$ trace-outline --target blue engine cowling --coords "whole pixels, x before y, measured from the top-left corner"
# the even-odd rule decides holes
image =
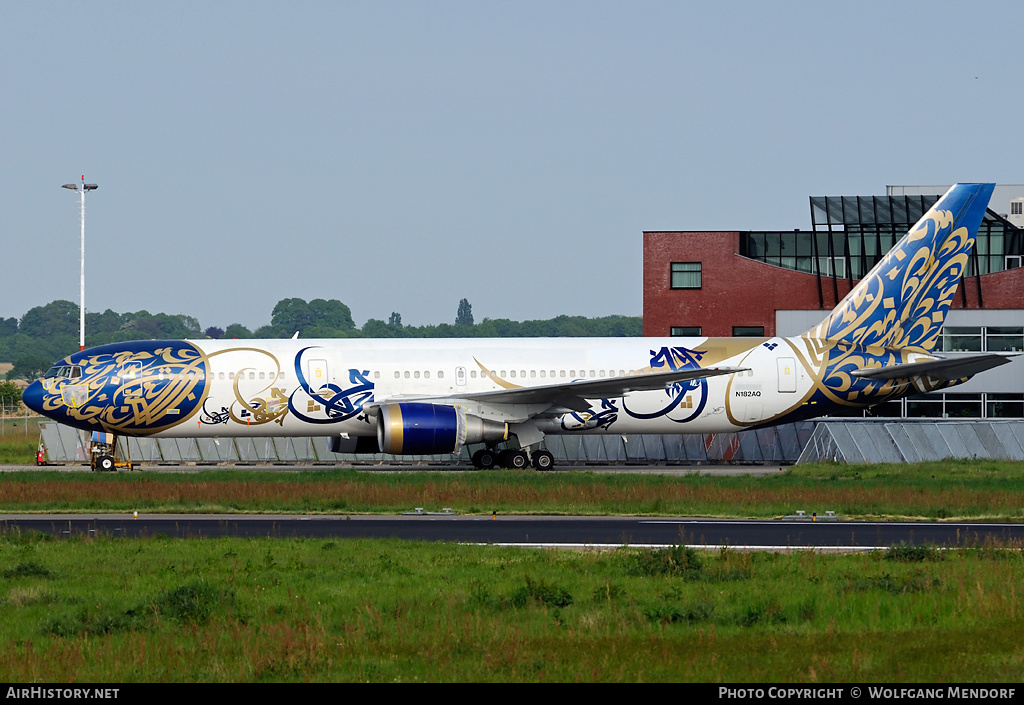
[[[413,402],[382,405],[377,416],[377,436],[381,452],[393,454],[424,454],[458,453],[466,443],[497,443],[508,438],[508,428],[506,423],[488,420],[468,415],[464,407]]]

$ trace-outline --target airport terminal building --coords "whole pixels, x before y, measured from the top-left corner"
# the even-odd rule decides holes
[[[644,282],[643,324],[645,336],[797,336],[821,321],[853,287],[949,188],[940,186],[888,186],[886,196],[810,197],[811,229],[785,231],[643,232]],[[1024,352],[1024,185],[997,185],[944,327],[941,353]],[[949,391],[914,396],[884,404],[865,413],[872,416],[951,418],[1024,418],[1024,355],[1011,363],[986,372]]]

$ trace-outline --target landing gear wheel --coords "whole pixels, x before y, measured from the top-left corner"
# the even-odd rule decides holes
[[[533,467],[539,471],[547,471],[552,469],[554,465],[554,461],[553,454],[545,450],[539,450],[532,453]]]
[[[491,469],[495,467],[497,463],[497,455],[492,449],[482,449],[475,452],[472,457],[473,466],[479,469]]]
[[[521,450],[513,450],[509,449],[502,452],[499,457],[499,464],[504,468],[518,470],[525,469],[529,464],[529,460],[525,451]]]
[[[113,457],[104,454],[97,459],[97,470],[105,472],[115,471],[115,463]]]

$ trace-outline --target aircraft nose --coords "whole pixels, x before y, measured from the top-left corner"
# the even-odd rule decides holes
[[[44,390],[40,381],[35,381],[24,390],[22,397],[23,403],[32,410],[43,415],[43,402]]]

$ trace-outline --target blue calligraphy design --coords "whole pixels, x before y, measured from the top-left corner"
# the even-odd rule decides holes
[[[618,419],[618,410],[613,400],[603,399],[601,405],[601,410],[592,409],[587,412],[574,412],[563,416],[560,422],[562,429],[568,431],[577,430],[608,429]]]
[[[299,390],[292,394],[288,402],[288,407],[296,417],[306,422],[320,424],[338,423],[357,416],[361,413],[364,404],[373,400],[374,392],[374,384],[368,378],[369,370],[349,369],[349,379],[351,386],[343,388],[333,383],[328,383],[315,390],[310,385],[303,373],[301,361],[302,354],[312,348],[304,348],[295,356],[294,367],[302,392],[312,400],[305,414],[297,408],[296,400]],[[320,411],[325,417],[314,417],[307,415],[313,410]]]
[[[699,416],[703,411],[707,402],[707,379],[697,379],[673,384],[664,389],[668,401],[660,408],[650,412],[643,412],[627,407],[624,397],[622,403],[622,410],[631,417],[639,419],[650,419],[664,417],[676,423],[685,423]],[[707,351],[696,351],[681,347],[664,347],[657,351],[650,351],[651,357],[650,367],[654,370],[665,371],[677,371],[701,368],[700,362]],[[682,414],[672,415],[675,410],[681,410]]]

